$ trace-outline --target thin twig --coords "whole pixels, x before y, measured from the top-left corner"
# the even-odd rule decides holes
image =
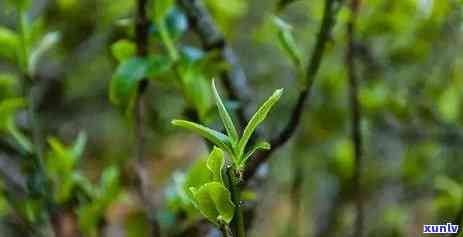
[[[160,226],[156,218],[155,211],[156,206],[150,194],[149,174],[146,169],[146,162],[144,158],[145,146],[145,123],[145,106],[144,95],[148,85],[148,81],[145,77],[139,84],[137,94],[135,100],[135,119],[134,123],[136,148],[136,172],[138,176],[138,182],[137,187],[141,198],[147,209],[147,213],[151,226],[151,236],[156,237],[160,237]],[[137,55],[140,57],[146,57],[148,53],[149,20],[147,14],[147,0],[136,0],[137,7],[135,25],[136,35],[135,39],[137,47]]]
[[[214,23],[212,18],[203,4],[201,0],[177,0],[178,4],[183,8],[188,17],[189,22],[193,29],[198,35],[204,49],[208,51],[215,51],[219,52],[221,59],[225,61],[231,67],[227,70],[221,72],[221,77],[230,99],[241,103],[237,110],[237,118],[241,127],[244,128],[247,122],[247,117],[243,106],[248,102],[251,94],[246,77],[238,61],[238,59],[232,48],[227,43],[222,33],[218,29]]]
[[[362,156],[362,138],[360,129],[361,115],[358,94],[358,79],[356,78],[355,57],[354,33],[355,29],[355,22],[357,17],[358,7],[360,3],[360,0],[351,0],[350,2],[351,16],[347,24],[347,39],[348,43],[347,47],[346,58],[347,73],[349,82],[349,89],[351,113],[351,131],[352,141],[354,148],[354,170],[352,179],[352,183],[355,195],[356,218],[354,225],[354,236],[359,237],[363,237],[364,227],[364,215],[363,198],[361,186]]]
[[[258,153],[255,158],[250,161],[247,167],[244,178],[247,180],[252,177],[253,177],[258,167],[266,161],[272,153],[285,144],[293,135],[299,125],[304,110],[304,106],[307,102],[313,84],[322,60],[324,51],[329,38],[330,33],[335,21],[335,4],[338,0],[326,0],[322,22],[317,38],[316,43],[309,62],[306,69],[306,80],[307,84],[306,87],[301,90],[296,104],[292,111],[290,118],[284,129],[276,137],[271,140],[271,149],[269,150]]]

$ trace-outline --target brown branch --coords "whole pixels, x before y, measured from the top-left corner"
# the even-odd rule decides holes
[[[178,4],[182,7],[187,15],[189,23],[193,29],[198,35],[204,49],[208,51],[216,51],[220,53],[221,59],[231,66],[230,68],[221,72],[221,77],[230,99],[241,103],[237,110],[237,118],[241,127],[244,128],[247,121],[247,117],[243,105],[249,101],[250,91],[246,77],[238,61],[238,59],[232,48],[227,43],[223,35],[215,25],[211,16],[201,0],[177,0]]]
[[[300,123],[301,118],[304,110],[304,106],[307,102],[315,78],[319,69],[323,56],[324,50],[328,41],[331,30],[334,24],[335,12],[335,4],[338,0],[326,0],[322,22],[317,38],[316,43],[306,70],[306,75],[305,75],[307,83],[306,87],[301,90],[296,104],[292,111],[290,118],[284,129],[274,138],[270,142],[271,146],[270,150],[258,153],[255,158],[251,160],[247,167],[244,177],[247,180],[252,177],[253,177],[258,168],[261,164],[265,163],[272,153],[282,146],[292,137]]]
[[[155,210],[156,206],[155,201],[151,194],[150,176],[146,166],[146,162],[144,158],[145,146],[145,125],[144,127],[145,119],[145,106],[144,95],[148,85],[148,79],[144,78],[139,84],[137,94],[135,100],[135,105],[134,109],[135,117],[134,125],[135,133],[136,158],[135,171],[138,177],[137,186],[140,196],[147,210],[147,216],[151,225],[151,236],[158,237],[161,235],[160,226],[156,218]],[[147,14],[147,0],[137,0],[137,6],[135,25],[136,34],[135,39],[137,47],[137,56],[142,57],[146,57],[148,54],[149,20]]]
[[[348,80],[349,78],[349,90],[351,113],[352,118],[351,123],[352,142],[354,147],[354,162],[355,160],[352,182],[355,198],[356,216],[354,224],[354,231],[353,236],[362,237],[364,230],[364,213],[363,198],[361,186],[362,156],[362,137],[360,129],[361,115],[358,94],[358,79],[356,78],[355,57],[355,47],[354,40],[355,22],[357,17],[358,7],[360,3],[360,0],[351,0],[350,2],[351,16],[347,24],[347,39],[348,43],[345,61],[346,61]]]

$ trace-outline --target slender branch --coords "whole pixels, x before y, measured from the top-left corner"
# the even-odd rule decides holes
[[[351,0],[350,2],[351,16],[347,24],[347,39],[348,43],[347,47],[346,58],[347,73],[349,81],[349,89],[351,112],[352,120],[351,118],[352,140],[354,148],[354,158],[355,162],[353,175],[352,179],[352,183],[355,195],[356,218],[354,225],[354,232],[353,236],[362,237],[364,230],[364,215],[363,198],[361,186],[362,158],[362,137],[360,129],[361,115],[358,94],[358,79],[356,78],[355,57],[354,49],[355,50],[354,40],[355,22],[357,17],[358,7],[360,3],[360,0]]]
[[[238,61],[238,59],[232,48],[227,43],[223,35],[215,25],[212,18],[203,4],[201,0],[177,0],[178,4],[183,8],[187,15],[189,22],[193,29],[198,35],[205,50],[219,52],[221,59],[230,65],[229,69],[221,72],[221,77],[225,80],[222,80],[231,100],[238,101],[240,105],[237,110],[237,118],[241,127],[244,128],[247,121],[247,117],[243,105],[248,102],[251,94],[246,77]]]
[[[147,215],[151,225],[151,236],[156,237],[160,236],[160,226],[156,218],[155,210],[156,206],[152,197],[151,196],[149,176],[145,162],[144,156],[145,148],[145,129],[144,125],[145,121],[145,106],[144,95],[148,85],[148,80],[145,78],[139,83],[136,97],[134,110],[135,116],[134,126],[135,132],[136,154],[136,165],[135,170],[138,176],[138,182],[137,187],[141,198],[147,209]],[[147,0],[137,0],[137,6],[135,25],[136,35],[135,39],[137,47],[137,55],[140,57],[146,57],[148,53],[149,21],[147,14]]]
[[[274,138],[270,142],[271,146],[270,150],[258,153],[254,159],[249,162],[244,178],[247,180],[254,175],[258,167],[266,161],[272,153],[282,146],[292,137],[300,123],[301,118],[304,110],[304,105],[306,104],[312,88],[314,80],[318,72],[323,56],[324,50],[329,39],[330,33],[335,21],[335,4],[338,0],[326,0],[322,22],[317,38],[316,43],[309,62],[306,69],[306,80],[307,84],[306,87],[301,90],[296,104],[292,111],[290,118],[284,129]]]

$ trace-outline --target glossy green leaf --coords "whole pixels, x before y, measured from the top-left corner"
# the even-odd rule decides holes
[[[148,58],[132,58],[120,64],[112,78],[110,85],[110,100],[113,104],[121,106],[125,109],[127,109],[131,101],[136,94],[136,89],[139,81],[145,78],[156,76],[168,70],[170,66],[170,62],[167,58],[157,55],[159,56],[152,56]]]
[[[280,98],[283,92],[283,89],[278,89],[273,93],[271,97],[269,97],[257,111],[248,123],[239,142],[238,147],[239,154],[238,157],[241,157],[249,140],[257,127],[260,123],[264,121],[268,114],[270,110],[274,105]]]
[[[114,57],[120,62],[122,62],[131,58],[135,56],[136,54],[136,47],[135,43],[125,39],[123,39],[116,42],[111,46],[111,50]]]
[[[191,188],[198,188],[206,183],[210,182],[212,179],[212,175],[208,168],[207,167],[207,163],[205,159],[199,159],[191,166],[186,175],[185,180],[184,186],[184,190],[188,197],[192,200],[194,200],[193,194],[190,189]]]
[[[222,170],[225,164],[225,159],[223,151],[219,148],[214,146],[214,147],[207,160],[207,165],[208,169],[212,172],[213,176],[213,181],[223,183],[222,172]]]
[[[197,207],[204,216],[212,222],[216,224],[221,221],[228,223],[233,219],[235,207],[231,199],[231,195],[228,189],[222,184],[218,182],[211,182],[204,185],[198,189],[192,189],[195,199]]]
[[[173,125],[189,129],[195,132],[201,136],[205,138],[214,144],[228,152],[232,153],[232,149],[230,139],[224,134],[206,127],[202,125],[192,122],[184,120],[173,120],[172,123]]]
[[[239,160],[239,167],[242,168],[244,167],[248,160],[256,151],[261,150],[269,150],[271,147],[269,143],[267,142],[259,142],[255,144],[254,145],[246,154],[240,162]]]
[[[221,98],[216,88],[214,80],[212,82],[212,86],[213,92],[217,107],[218,107],[219,113],[228,135],[231,139],[232,143],[234,143],[239,140],[238,139],[238,134],[233,122],[221,99]]]
[[[0,51],[0,57],[13,61],[15,60],[17,55],[19,44],[19,39],[17,34],[13,31],[9,29],[4,27],[0,27],[0,46],[1,44]]]

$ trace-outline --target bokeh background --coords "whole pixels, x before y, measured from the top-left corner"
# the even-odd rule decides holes
[[[363,192],[366,215],[366,236],[396,237],[421,235],[423,224],[444,224],[455,220],[463,205],[462,167],[463,121],[462,105],[463,71],[462,41],[463,31],[463,3],[459,0],[363,0],[359,11],[355,35],[360,101],[362,112],[361,129],[364,140]],[[134,0],[33,0],[29,16],[38,20],[37,32],[60,32],[60,42],[38,62],[37,75],[46,85],[39,107],[43,129],[47,137],[55,137],[65,144],[72,144],[81,130],[86,133],[88,141],[77,169],[95,185],[106,167],[116,167],[120,172],[120,195],[109,203],[102,216],[104,223],[98,236],[147,236],[148,223],[142,202],[133,183],[134,175],[130,167],[134,157],[133,126],[108,98],[110,80],[119,63],[112,53],[111,45],[121,39],[133,39]],[[247,206],[256,207],[249,232],[249,236],[344,236],[351,233],[355,215],[354,196],[351,179],[354,165],[350,129],[350,110],[345,58],[346,46],[346,23],[350,14],[347,6],[342,6],[337,14],[336,22],[299,129],[288,144],[278,150],[260,170],[249,186]],[[262,127],[261,132],[267,137],[277,134],[286,123],[301,86],[295,69],[279,44],[271,16],[276,14],[277,1],[247,0],[204,0],[214,20],[237,55],[247,77],[252,93],[250,103],[241,105],[229,100],[231,106],[243,106],[250,113],[277,88],[285,88],[285,93]],[[165,236],[195,236],[191,234],[179,234],[201,216],[185,214],[176,192],[178,183],[194,161],[207,155],[208,147],[199,136],[171,127],[170,121],[175,118],[182,118],[188,106],[182,91],[175,85],[172,73],[151,80],[146,95],[146,157],[153,193],[160,209],[157,213]],[[323,11],[324,0],[299,0],[277,14],[291,25],[305,63],[313,50]],[[0,196],[0,236],[25,236],[26,227],[18,219],[15,209],[19,204],[12,204],[8,185],[3,181]],[[17,15],[4,1],[0,0],[0,25],[14,31],[17,27]],[[184,32],[176,42],[176,46],[202,49],[197,35],[185,24]],[[16,64],[3,59],[0,63],[0,77],[14,77],[19,85],[21,81]],[[152,53],[163,53],[162,46],[154,31],[150,33],[150,49]],[[17,122],[27,135],[28,125],[23,113],[16,115]],[[211,126],[220,127],[213,107],[208,122]],[[180,9],[173,19],[183,24],[188,23]],[[212,69],[200,72],[203,77],[217,76]],[[0,139],[11,143],[11,137],[6,133],[0,133]],[[1,163],[14,165],[17,156]],[[0,90],[0,99],[8,95]],[[219,234],[212,230],[207,233],[212,236]],[[210,225],[200,222],[206,230]],[[73,218],[73,212],[64,218]]]

